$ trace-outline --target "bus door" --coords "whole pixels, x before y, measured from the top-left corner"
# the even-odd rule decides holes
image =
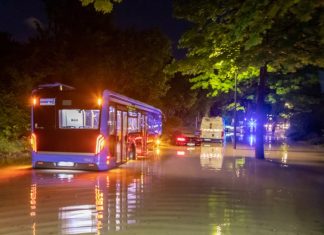
[[[146,155],[147,151],[147,115],[142,115],[141,121],[142,131],[142,154],[145,155]]]
[[[117,157],[116,161],[117,163],[121,163],[122,145],[122,111],[118,110],[117,111],[116,129],[116,157]]]
[[[127,120],[128,118],[128,112],[124,111],[122,113],[123,119],[122,124],[123,122],[122,127],[122,162],[128,161],[127,160],[127,130],[128,124]]]
[[[116,126],[117,134],[116,132],[117,137],[116,144],[116,149],[117,163],[121,163],[126,161],[126,155],[127,145],[126,141],[127,135],[127,112],[125,111],[117,110],[117,119]]]

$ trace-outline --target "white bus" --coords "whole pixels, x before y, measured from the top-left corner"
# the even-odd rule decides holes
[[[223,142],[224,136],[224,128],[223,121],[221,117],[203,117],[201,122],[200,131],[201,135],[200,135],[202,143],[203,142]]]

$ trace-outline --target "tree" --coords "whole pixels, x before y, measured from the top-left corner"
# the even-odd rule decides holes
[[[310,137],[314,139],[314,141],[320,140],[324,127],[323,115],[324,109],[321,108],[321,104],[324,102],[324,98],[320,90],[320,81],[318,72],[316,68],[308,68],[309,67],[284,76],[281,74],[276,74],[269,77],[269,82],[270,88],[274,91],[267,96],[267,101],[272,105],[272,113],[285,119],[290,119],[290,127],[287,133],[289,138],[295,140],[306,140]]]
[[[13,41],[10,35],[6,33],[0,32],[0,154],[5,153],[6,154],[24,150],[23,142],[19,141],[28,131],[29,125],[29,110],[26,106],[27,102],[24,95],[25,94],[21,86],[22,82],[19,82],[14,75],[19,73],[21,54],[20,56],[21,46],[18,42]],[[24,84],[24,89],[28,88],[28,84]]]
[[[122,2],[122,0],[80,0],[83,6],[87,6],[91,4],[93,4],[94,7],[96,11],[106,13],[110,13],[113,9],[113,4]]]
[[[111,22],[111,15],[101,14],[90,8],[81,6],[77,0],[72,1],[56,0],[45,0],[49,21],[49,29],[41,29],[38,37],[32,40],[29,45],[34,62],[33,67],[35,73],[43,74],[43,78],[37,82],[46,82],[57,81],[69,84],[78,88],[87,88],[91,82],[91,88],[99,89],[107,88],[145,102],[155,105],[161,105],[160,99],[166,92],[168,88],[167,82],[169,77],[164,74],[163,70],[165,66],[171,60],[171,48],[169,39],[158,30],[153,29],[141,31],[116,29]]]
[[[234,88],[234,77],[237,73],[239,82],[259,76],[259,80],[256,110],[258,116],[255,154],[257,158],[264,159],[263,138],[264,108],[265,87],[268,71],[278,71],[282,73],[293,72],[307,65],[312,65],[320,67],[324,67],[323,45],[324,41],[323,15],[319,14],[323,11],[324,2],[320,0],[291,0],[283,1],[277,0],[273,1],[263,0],[258,1],[250,0],[241,1],[237,0],[207,0],[203,1],[195,0],[175,0],[175,16],[188,20],[193,24],[192,28],[183,35],[180,41],[180,46],[188,49],[186,58],[171,65],[169,71],[180,72],[187,75],[193,75],[194,87],[213,88],[212,95],[216,96]]]

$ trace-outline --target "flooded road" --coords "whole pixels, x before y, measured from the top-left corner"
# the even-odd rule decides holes
[[[129,162],[119,168],[105,172],[91,172],[60,170],[33,170],[28,166],[20,166],[1,169],[0,178],[0,234],[152,234],[208,234],[212,235],[233,234],[324,234],[324,152],[296,154],[283,148],[266,154],[269,160],[263,161],[253,159],[250,150],[243,149],[233,150],[220,145],[191,148],[183,147],[163,147],[149,158]]]

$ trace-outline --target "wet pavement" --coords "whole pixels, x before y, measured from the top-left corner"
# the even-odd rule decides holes
[[[149,234],[198,234],[208,234],[212,235],[233,234],[324,234],[324,151],[296,151],[285,145],[266,152],[267,160],[255,160],[251,149],[240,145],[236,151],[229,146],[213,145],[197,147],[177,147],[165,146],[151,154],[149,158],[129,162],[119,168],[104,172],[90,172],[63,170],[33,170],[28,166],[17,166],[2,169],[0,175],[0,234]]]

